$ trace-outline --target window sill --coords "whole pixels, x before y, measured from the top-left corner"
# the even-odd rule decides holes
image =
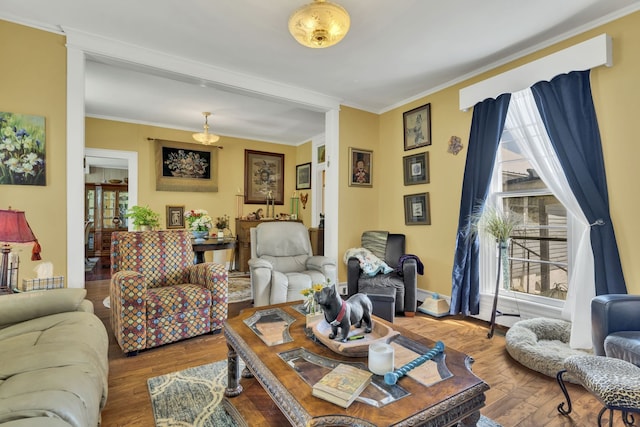
[[[561,315],[562,307],[551,306],[540,302],[500,295],[498,299],[497,309],[506,315],[496,315],[496,324],[508,327],[512,326],[516,322],[520,320],[540,317],[561,319]],[[471,317],[487,321],[490,321],[494,295],[483,292],[480,296],[480,313]],[[521,316],[514,316],[510,314],[518,314]]]

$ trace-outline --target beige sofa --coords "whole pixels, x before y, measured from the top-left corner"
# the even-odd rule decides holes
[[[93,304],[85,299],[86,289],[55,289],[0,296],[0,424],[9,427],[44,426],[63,426],[88,427],[100,425],[100,413],[106,402],[108,382],[108,336],[102,321],[93,314]]]

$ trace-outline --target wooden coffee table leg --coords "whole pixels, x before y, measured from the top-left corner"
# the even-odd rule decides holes
[[[228,382],[227,387],[225,391],[225,396],[229,397],[233,397],[237,396],[241,393],[243,389],[238,380],[239,380],[240,369],[239,363],[238,356],[235,350],[231,345],[227,344],[228,348]]]
[[[475,427],[480,418],[480,412],[478,411],[473,413],[466,418],[459,422],[458,427]]]

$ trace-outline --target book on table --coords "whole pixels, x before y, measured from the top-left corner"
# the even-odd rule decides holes
[[[347,364],[340,364],[319,380],[312,388],[312,395],[321,398],[345,408],[349,407],[351,403],[355,400],[371,381],[372,375],[370,372]]]

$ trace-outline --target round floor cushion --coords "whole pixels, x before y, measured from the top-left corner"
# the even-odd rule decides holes
[[[570,322],[558,319],[540,318],[517,321],[506,333],[506,348],[511,357],[523,365],[531,369],[554,378],[558,372],[564,368],[564,361],[568,356],[592,354],[590,351],[572,349],[569,345],[571,326]],[[577,379],[565,374],[565,380],[574,383],[578,383]]]

